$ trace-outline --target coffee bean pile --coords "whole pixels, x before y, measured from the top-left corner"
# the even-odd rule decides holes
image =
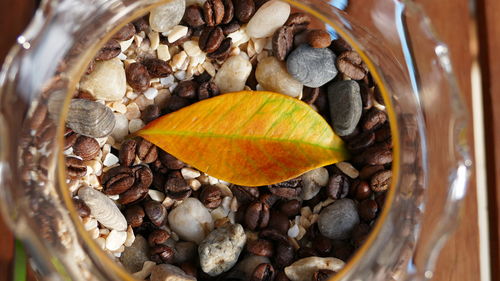
[[[65,136],[65,148],[67,174],[75,205],[85,227],[98,244],[130,272],[144,279],[155,280],[278,280],[325,280],[337,273],[366,239],[382,209],[392,176],[392,139],[384,103],[367,67],[357,53],[342,39],[331,40],[330,34],[323,29],[310,28],[315,22],[309,15],[292,11],[288,4],[280,1],[234,0],[208,0],[201,4],[176,0],[154,9],[150,14],[126,25],[105,44],[92,61],[72,100]],[[263,89],[285,94],[304,101],[321,114],[344,141],[351,155],[350,160],[310,171],[299,177],[277,184],[259,187],[238,186],[215,178],[191,167],[144,139],[127,137],[158,117],[212,97],[234,91]]]

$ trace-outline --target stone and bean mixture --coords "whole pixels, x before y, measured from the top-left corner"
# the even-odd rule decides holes
[[[365,240],[383,206],[386,192],[391,181],[392,141],[384,105],[376,86],[360,56],[342,39],[333,40],[324,29],[312,29],[310,15],[292,12],[289,4],[275,0],[217,0],[195,1],[175,0],[153,10],[146,16],[126,25],[105,44],[88,68],[71,103],[65,137],[65,149],[68,183],[84,226],[100,247],[137,278],[154,281],[177,280],[290,280],[295,281],[324,280],[338,272]],[[246,89],[275,91],[302,100],[321,114],[344,140],[352,156],[350,160],[310,171],[297,178],[277,184],[258,188],[234,185],[194,169],[144,139],[126,137],[160,116],[213,96]]]

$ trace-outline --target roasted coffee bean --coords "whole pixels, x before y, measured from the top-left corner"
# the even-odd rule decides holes
[[[383,165],[377,165],[371,166],[373,165],[367,165],[362,168],[359,173],[359,178],[363,180],[368,180],[376,173],[385,169]]]
[[[87,171],[87,167],[86,166],[81,159],[74,157],[66,157],[66,162],[65,160],[67,174],[70,179],[78,179],[86,175]]]
[[[218,60],[225,60],[229,55],[231,51],[231,47],[232,39],[229,37],[228,37],[224,39],[221,44],[217,50],[211,53],[207,54],[207,57]]]
[[[279,200],[279,197],[273,194],[265,193],[260,196],[259,201],[265,204],[270,208]]]
[[[386,104],[385,103],[384,98],[383,100],[383,96],[378,86],[375,85],[374,90],[374,97],[377,102],[382,105]]]
[[[186,8],[183,19],[183,21],[188,25],[193,28],[201,26],[205,24],[205,22],[203,18],[203,11],[201,7],[197,5],[191,5]]]
[[[351,151],[355,151],[356,152],[368,147],[375,143],[375,134],[371,132],[367,132],[355,138],[354,138],[347,143],[347,149]]]
[[[119,153],[119,161],[122,166],[127,166],[127,167],[132,165],[135,159],[136,153],[136,149],[137,141],[134,139],[128,139],[122,143]]]
[[[358,211],[360,218],[368,222],[374,219],[375,218],[378,211],[378,206],[375,200],[369,199],[368,199],[361,202],[358,207]]]
[[[141,17],[132,22],[132,23],[134,26],[137,34],[138,33],[142,31],[144,31],[146,34],[149,28],[148,19],[147,21],[146,17]]]
[[[160,150],[159,157],[159,159],[163,165],[164,165],[169,169],[174,170],[178,170],[184,167],[185,167],[185,163],[179,160],[173,156],[166,152],[162,150]]]
[[[107,195],[117,195],[122,193],[126,191],[132,187],[135,181],[135,177],[132,169],[124,166],[120,166],[109,169],[104,175],[102,179],[103,188],[103,192]]]
[[[376,195],[375,200],[376,201],[378,206],[381,208],[383,208],[385,202],[386,196],[386,192],[381,192]]]
[[[331,270],[323,269],[322,269],[315,272],[314,273],[312,279],[312,281],[325,281],[329,280],[332,276],[334,276],[336,272]]]
[[[294,261],[295,255],[293,247],[288,243],[278,243],[275,250],[276,254],[274,259],[275,263],[278,268],[283,268],[289,265]]]
[[[224,17],[224,5],[222,1],[223,0],[208,0],[204,3],[203,7],[204,17],[205,21],[208,26],[215,26],[221,24]]]
[[[107,42],[104,45],[97,53],[97,54],[94,59],[97,60],[109,60],[118,56],[121,52],[121,47],[118,41],[114,39],[112,39]]]
[[[203,30],[199,40],[199,46],[201,50],[207,53],[211,53],[215,51],[219,48],[221,44],[224,39],[224,35],[222,29],[219,27],[207,27],[203,29]]]
[[[276,31],[273,36],[272,41],[272,49],[275,56],[279,61],[284,61],[291,50],[293,46],[293,28],[289,26],[283,26]]]
[[[310,105],[314,104],[314,103],[318,97],[319,96],[320,88],[310,88],[306,86],[304,86],[303,91],[302,101]]]
[[[149,88],[150,76],[147,69],[143,64],[135,62],[130,64],[125,68],[126,76],[127,83],[136,91],[143,92]]]
[[[331,41],[331,38],[329,33],[324,30],[318,29],[314,29],[316,30],[310,30],[307,35],[307,40],[308,44],[314,48],[326,48],[330,45]]]
[[[134,26],[132,23],[128,23],[124,26],[111,37],[119,41],[125,41],[130,39],[135,35],[136,31]]]
[[[295,199],[284,202],[285,203],[281,204],[280,209],[281,212],[288,217],[294,217],[300,213],[301,206],[301,202],[299,200]]]
[[[73,203],[78,214],[81,218],[84,218],[89,216],[91,212],[89,207],[87,206],[83,200],[75,198],[73,198]]]
[[[40,128],[47,116],[48,110],[47,106],[46,105],[41,103],[37,106],[29,120],[29,126],[31,130],[36,131]]]
[[[172,112],[176,111],[187,106],[191,104],[191,101],[188,99],[184,98],[174,95],[175,96],[171,96],[167,106],[168,109]]]
[[[203,100],[211,97],[218,96],[220,93],[220,91],[217,85],[213,82],[204,82],[199,86],[198,91],[198,98],[199,100]]]
[[[387,116],[384,112],[379,110],[375,108],[372,108],[371,110],[367,112],[363,119],[363,125],[362,123],[363,130],[368,131],[372,131],[382,126],[387,120]]]
[[[144,209],[146,214],[150,220],[154,225],[159,226],[163,225],[164,222],[167,217],[167,211],[164,205],[159,202],[153,201],[149,201],[144,204]]]
[[[296,34],[302,31],[306,30],[311,21],[311,17],[307,14],[298,12],[299,13],[295,13],[291,14],[285,24],[285,26],[287,26],[292,27],[293,33]]]
[[[138,157],[142,162],[147,163],[152,163],[157,159],[158,155],[158,151],[156,146],[150,142],[144,139],[140,139],[137,144],[136,149],[136,153]]]
[[[353,228],[352,234],[352,238],[351,239],[354,246],[358,248],[359,247],[365,242],[370,232],[370,226],[364,223],[362,223],[357,225]]]
[[[371,109],[373,106],[373,94],[371,88],[370,90],[368,86],[366,83],[362,82],[363,83],[358,83],[360,87],[360,93],[362,101],[363,111],[365,111]],[[365,80],[366,78],[368,76],[365,76]]]
[[[179,97],[192,99],[192,98],[196,97],[198,89],[198,85],[195,81],[191,80],[187,80],[189,81],[183,81],[178,84],[174,91],[174,94],[179,96]]]
[[[173,72],[171,66],[165,61],[160,59],[154,58],[147,58],[142,61],[142,63],[146,68],[151,78],[160,78],[169,76]]]
[[[192,192],[192,190],[186,181],[181,177],[181,178],[174,177],[168,179],[165,185],[165,190],[168,196],[175,200],[182,200],[190,196]]]
[[[99,144],[96,139],[90,137],[84,136],[79,136],[76,140],[73,146],[73,153],[78,156],[82,158],[84,161],[93,159],[98,155],[100,151],[100,147]]]
[[[255,11],[255,5],[254,0],[239,0],[234,2],[234,12],[235,16],[240,22],[245,23],[249,22],[252,16],[254,15]]]
[[[370,188],[370,185],[365,181],[357,181],[356,183],[352,185],[352,194],[350,194],[353,198],[359,201],[369,198],[372,194],[372,192]]]
[[[384,165],[388,164],[392,162],[392,151],[388,148],[386,144],[381,143],[372,146],[368,148],[361,154],[353,158],[353,163],[362,163],[370,165]]]
[[[252,240],[247,242],[246,247],[247,251],[252,254],[254,255],[261,256],[272,257],[274,252],[274,250],[273,243],[267,240],[262,239],[258,239],[256,240]]]
[[[333,245],[332,256],[336,258],[338,258],[344,261],[347,261],[350,257],[354,251],[354,248],[348,242],[340,240],[336,240],[338,241],[333,241]]]
[[[132,203],[137,202],[143,199],[148,195],[148,191],[149,189],[147,185],[140,183],[139,184],[135,184],[129,189],[120,195],[120,197],[117,202],[123,205],[124,205]]]
[[[387,122],[386,125],[384,125],[380,128],[375,131],[374,133],[375,137],[375,141],[380,142],[387,141],[385,140],[391,139],[391,134],[390,127]]]
[[[269,209],[267,205],[260,202],[255,202],[250,204],[247,209],[245,215],[245,223],[247,227],[251,230],[261,229],[266,227],[268,225],[269,221],[270,214]]]
[[[258,199],[260,194],[260,192],[258,188],[254,187],[250,187],[235,185],[234,185],[230,187],[230,188],[233,194],[237,199],[240,204],[245,205],[249,203]]]
[[[370,181],[370,185],[371,189],[375,192],[379,192],[387,190],[391,182],[392,178],[392,171],[390,170],[385,170],[377,172],[373,175]]]
[[[65,132],[64,139],[64,148],[62,149],[66,150],[72,147],[79,135],[73,132],[71,129],[67,128],[66,129],[67,131]]]
[[[129,225],[134,228],[141,226],[143,224],[143,220],[145,216],[145,213],[143,207],[139,205],[135,205],[128,207],[125,211],[125,217]]]
[[[339,55],[347,51],[351,51],[352,49],[352,48],[344,39],[340,38],[336,39],[331,42],[330,49],[337,55]]]
[[[318,235],[315,239],[312,244],[316,252],[321,256],[328,256],[332,248],[332,244],[331,240],[321,235]]]
[[[179,263],[179,267],[187,274],[191,276],[196,278],[197,276],[197,269],[196,265],[190,262],[184,262],[180,264]]]
[[[141,118],[146,124],[160,117],[160,110],[158,106],[159,105],[153,104],[149,105],[141,112]]]
[[[227,24],[231,22],[233,20],[234,14],[234,6],[232,0],[221,0],[223,1],[224,9],[224,15],[221,23],[223,24]]]
[[[268,186],[270,192],[274,194],[283,198],[293,198],[299,196],[301,191],[301,179],[299,178],[295,178],[284,182]]]
[[[341,199],[346,197],[349,191],[350,183],[349,179],[345,176],[342,174],[336,174],[332,176],[331,176],[329,180],[327,188],[327,192],[330,197],[334,199]]]
[[[131,168],[134,172],[135,180],[134,186],[140,185],[147,189],[150,187],[153,181],[153,174],[151,170],[148,166],[144,165],[138,165]]]
[[[157,244],[161,244],[168,240],[170,238],[170,234],[166,231],[162,229],[157,229],[155,230],[149,234],[148,238],[148,242],[150,246],[153,246]]]
[[[312,248],[310,247],[301,247],[297,252],[297,258],[301,259],[304,258],[316,256],[318,256],[317,252]]]
[[[286,275],[284,271],[280,271],[276,274],[275,281],[290,281],[290,280]]]
[[[256,0],[254,1],[255,3],[256,10],[258,10],[261,6],[269,1],[270,0]]]
[[[272,265],[267,263],[262,263],[257,266],[253,272],[250,280],[253,281],[274,281],[275,271]]]
[[[362,60],[358,53],[354,51],[346,51],[339,55],[336,61],[337,68],[340,72],[354,80],[362,80],[365,76],[368,71],[367,67]]]
[[[275,229],[279,232],[285,235],[286,235],[288,230],[290,226],[290,224],[287,216],[280,212],[275,210],[273,210],[270,215],[269,224],[268,223],[268,228]]]
[[[165,245],[157,245],[151,248],[151,259],[153,262],[160,263],[165,263],[169,264],[173,262],[174,260],[174,253],[175,253],[173,249]]]
[[[240,29],[241,25],[236,21],[234,21],[224,25],[219,26],[222,28],[223,32],[224,35],[226,36]]]
[[[217,187],[212,185],[210,185],[203,188],[200,194],[199,199],[205,206],[206,207],[212,209],[216,208],[221,204],[222,200],[222,194],[221,190]]]
[[[193,80],[200,84],[200,85],[206,82],[209,82],[212,78],[212,76],[205,71],[206,72],[200,73],[202,74],[196,75],[194,76]]]
[[[265,239],[271,240],[272,241],[276,241],[282,243],[288,243],[288,239],[287,236],[281,233],[275,229],[268,228],[263,230],[259,233],[259,237]]]

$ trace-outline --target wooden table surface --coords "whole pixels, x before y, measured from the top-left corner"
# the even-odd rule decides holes
[[[500,280],[499,241],[500,226],[498,222],[500,217],[500,185],[499,181],[500,169],[500,78],[500,51],[500,24],[494,15],[500,15],[500,0],[478,0],[477,6],[480,53],[480,59],[482,71],[484,116],[486,139],[485,143],[480,145],[486,149],[488,192],[489,218],[490,230],[489,235],[492,280]],[[469,0],[414,0],[422,5],[428,14],[441,38],[450,48],[454,69],[469,108],[472,112],[472,97],[470,73],[472,61],[470,40],[472,36],[470,31],[469,10]],[[478,209],[476,193],[475,174],[471,178],[471,184],[466,199],[464,216],[457,230],[447,243],[440,256],[433,281],[476,281],[480,280]],[[9,48],[15,41],[16,36],[22,31],[32,14],[35,5],[33,0],[0,0],[0,34],[4,37],[0,42],[0,61],[2,61]],[[0,218],[0,281],[11,280],[11,273],[13,253],[13,237]],[[350,0],[353,2],[366,0]]]

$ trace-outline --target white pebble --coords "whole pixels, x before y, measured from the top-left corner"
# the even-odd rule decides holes
[[[123,53],[121,53],[116,57],[122,61],[126,60],[127,58],[127,56]]]
[[[240,28],[240,29],[234,32],[227,35],[227,37],[233,38],[232,39],[233,46],[238,46],[245,43],[249,41],[250,39],[249,35],[247,33],[244,28]]]
[[[138,106],[141,111],[145,109],[148,106],[154,103],[154,101],[146,98],[144,95],[141,95],[136,99],[134,101]]]
[[[188,27],[187,26],[179,25],[175,25],[168,33],[168,40],[170,43],[174,43],[174,42],[187,35],[188,31]]]
[[[192,168],[186,167],[181,169],[181,173],[184,179],[194,179],[200,176],[202,174],[197,170],[196,170]]]
[[[152,270],[156,265],[156,263],[151,261],[145,261],[141,270],[132,274],[133,277],[138,280],[144,280],[151,274]]]
[[[127,91],[126,97],[131,100],[132,100],[136,99],[139,95],[140,94],[132,91]]]
[[[180,69],[183,65],[187,59],[188,57],[187,53],[184,51],[182,51],[173,56],[173,57],[170,63],[171,67],[174,69]]]
[[[127,237],[124,243],[124,246],[129,247],[134,243],[135,239],[135,235],[131,226],[129,225],[127,229]]]
[[[202,54],[203,53],[199,47],[199,45],[197,41],[193,41],[191,40],[183,43],[183,48],[186,53],[191,57],[196,57]]]
[[[122,101],[118,101],[116,102],[112,102],[108,104],[108,107],[112,109],[114,111],[120,113],[125,113],[127,110],[126,105],[121,102]]]
[[[111,251],[115,251],[119,249],[124,243],[127,237],[127,233],[123,231],[112,230],[109,234],[106,239],[106,248]]]
[[[97,220],[93,218],[87,217],[85,218],[84,218],[82,222],[83,222],[85,230],[91,230],[95,228],[97,228],[98,224]]]
[[[186,79],[186,71],[182,70],[180,71],[178,71],[174,73],[175,78],[177,78],[177,79],[182,81]]]
[[[145,123],[140,119],[131,119],[129,123],[129,129],[130,133],[134,133],[138,131],[144,127],[145,125]]]
[[[115,201],[119,199],[119,195],[107,195],[111,200],[115,200]]]
[[[214,82],[219,88],[222,93],[234,92],[243,90],[243,89],[252,69],[252,65],[248,60],[243,57],[238,55],[239,56],[233,56],[226,60],[217,73],[215,77]]]
[[[113,101],[120,100],[126,94],[126,77],[124,67],[122,62],[119,58],[114,58],[110,60],[96,62],[94,71],[88,75],[85,75],[80,82],[80,89],[91,93],[96,99],[104,101]]]
[[[192,197],[186,199],[168,214],[168,222],[174,232],[178,234],[180,238],[184,240],[198,243],[202,241],[208,233],[212,230],[214,226],[212,217],[205,206],[197,199]]]
[[[280,61],[274,57],[267,57],[258,63],[255,74],[257,82],[263,87],[267,90],[279,93],[293,97],[299,98],[302,94],[303,85],[292,77],[288,72],[286,68],[285,63]]]
[[[94,240],[98,238],[99,236],[99,230],[96,226],[96,228],[94,228],[90,230],[88,230],[88,232],[92,239],[94,239]]]
[[[151,198],[153,201],[162,202],[165,198],[165,194],[159,191],[151,189],[149,189],[148,194]]]
[[[216,75],[216,71],[215,67],[211,62],[207,61],[205,61],[202,65],[205,70],[206,70],[209,75],[210,73],[210,77],[211,75],[212,77]]]
[[[110,230],[105,228],[99,230],[100,236],[104,236],[104,237],[108,235],[110,232]]]
[[[210,186],[211,185],[215,185],[215,184],[219,183],[219,180],[217,178],[210,176],[208,178]]]
[[[188,179],[187,182],[189,186],[190,186],[193,191],[197,191],[201,186],[201,183],[196,179]]]
[[[152,31],[148,33],[148,37],[150,41],[150,47],[149,47],[151,51],[155,51],[158,47],[160,42],[159,35],[159,33],[154,31]]]
[[[120,41],[119,43],[121,47],[121,51],[124,52],[130,47],[134,40],[134,37],[133,37],[128,40],[124,41]]]
[[[155,7],[150,13],[149,20],[151,28],[156,31],[161,32],[166,32],[176,25],[181,21],[184,14],[185,8],[185,0],[173,0],[163,5]]]
[[[105,249],[106,239],[102,237],[97,237],[99,238],[95,239],[95,241],[102,250],[104,250]]]
[[[287,235],[292,238],[296,238],[299,234],[299,228],[297,224],[295,224],[288,230]]]
[[[160,44],[159,45],[156,50],[157,51],[157,55],[158,59],[165,60],[163,61],[168,61],[171,57],[169,50],[168,45]]]
[[[160,83],[165,86],[169,86],[173,84],[175,80],[174,76],[173,75],[169,75],[169,76],[162,78],[160,78]]]
[[[111,153],[108,153],[105,157],[103,161],[103,165],[106,167],[109,167],[114,165],[118,163],[119,161],[118,157]]]
[[[128,130],[129,122],[127,118],[123,114],[119,113],[115,113],[115,126],[111,135],[115,140],[120,141],[126,136],[128,135]]]
[[[141,113],[139,108],[137,104],[135,102],[131,102],[126,106],[127,110],[125,114],[128,120],[136,119],[141,117]]]
[[[335,164],[342,172],[348,176],[353,179],[357,178],[359,175],[359,171],[350,164],[351,163],[345,162],[339,162]]]
[[[247,32],[250,37],[255,38],[262,38],[272,36],[277,29],[284,25],[288,18],[290,14],[290,6],[288,3],[276,0],[274,0],[266,3],[261,6],[256,12],[247,25]]]
[[[148,88],[144,93],[144,95],[147,99],[152,100],[154,100],[158,94],[158,90],[155,88]]]

